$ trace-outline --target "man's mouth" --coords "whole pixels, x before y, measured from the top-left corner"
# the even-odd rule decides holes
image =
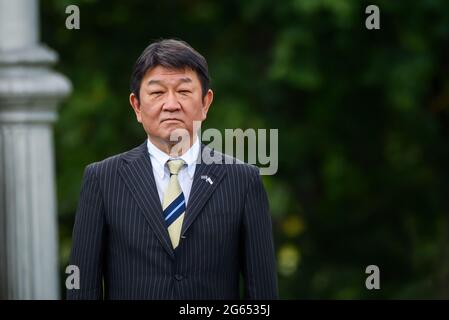
[[[170,119],[165,119],[160,122],[167,122],[168,120],[168,122],[172,121],[177,122],[183,122],[179,119],[173,118],[168,118]]]

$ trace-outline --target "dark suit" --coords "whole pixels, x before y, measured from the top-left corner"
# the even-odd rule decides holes
[[[67,299],[240,299],[239,281],[241,272],[243,276],[244,299],[277,299],[277,282],[272,230],[267,198],[257,167],[242,163],[236,164],[213,164],[197,163],[179,245],[174,251],[164,222],[162,208],[155,182],[146,142],[125,153],[86,166],[73,232],[73,240],[70,264],[78,266],[80,271],[80,289],[67,290]],[[226,156],[202,145],[200,154],[217,157],[223,161]],[[205,175],[209,176],[213,184],[200,177]]]

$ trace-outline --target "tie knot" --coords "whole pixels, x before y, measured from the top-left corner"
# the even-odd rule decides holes
[[[169,167],[170,174],[174,174],[177,175],[182,167],[185,163],[184,160],[180,159],[175,159],[177,160],[171,160],[167,161],[168,169]]]

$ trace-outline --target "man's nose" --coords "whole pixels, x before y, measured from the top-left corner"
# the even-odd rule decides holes
[[[170,111],[174,111],[180,108],[180,105],[178,100],[174,92],[168,92],[166,99],[164,102],[163,106],[163,110]]]

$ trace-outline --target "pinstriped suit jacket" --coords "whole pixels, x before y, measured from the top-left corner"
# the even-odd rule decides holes
[[[84,175],[74,226],[70,264],[78,266],[80,273],[80,288],[67,290],[67,299],[240,299],[240,274],[242,278],[244,299],[276,299],[278,294],[272,230],[267,197],[259,175],[258,168],[244,163],[201,145],[203,159],[213,157],[223,163],[225,158],[234,160],[234,164],[207,163],[197,163],[190,196],[181,233],[181,241],[176,250],[172,248],[155,182],[149,155],[145,143],[127,152],[87,166]],[[211,177],[212,184],[201,178],[202,174]]]

